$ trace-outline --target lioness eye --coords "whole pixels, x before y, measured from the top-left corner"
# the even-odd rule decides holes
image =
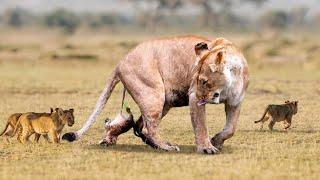
[[[208,81],[209,80],[202,80],[202,85],[205,85]]]

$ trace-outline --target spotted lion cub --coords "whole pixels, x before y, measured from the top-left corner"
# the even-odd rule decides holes
[[[270,119],[270,122],[268,126],[270,130],[273,130],[273,126],[274,126],[276,122],[284,121],[284,125],[285,125],[284,129],[288,129],[291,125],[292,117],[297,113],[298,109],[298,101],[285,101],[285,104],[277,105],[268,105],[261,119],[257,121],[254,122],[257,123],[261,122],[261,126],[260,129],[264,128],[263,127],[264,122],[265,122]]]
[[[60,141],[60,135],[65,124],[68,124],[68,126],[72,126],[74,123],[74,118],[73,111],[74,113],[74,109],[64,110],[60,108],[56,108],[54,112],[50,114],[46,113],[26,113],[21,115],[15,127],[14,134],[11,136],[13,136],[18,132],[19,132],[18,137],[20,141],[20,142],[25,143],[29,140],[29,137],[33,134],[37,135],[36,136],[36,137],[40,137],[40,135],[44,135],[47,140],[50,136],[54,143],[59,143]]]

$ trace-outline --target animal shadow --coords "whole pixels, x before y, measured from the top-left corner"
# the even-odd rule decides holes
[[[196,152],[196,146],[194,145],[178,145],[180,149],[180,152],[176,152],[174,151],[170,152],[156,149],[152,148],[147,145],[141,144],[118,144],[110,146],[104,146],[97,144],[93,145],[90,145],[89,149],[100,149],[108,151],[130,152],[145,153],[155,153],[160,154],[167,153],[180,155],[178,154],[188,154],[201,155],[201,154]],[[224,146],[222,150],[219,154],[228,154],[232,153],[233,149],[232,146],[231,146],[228,145]]]

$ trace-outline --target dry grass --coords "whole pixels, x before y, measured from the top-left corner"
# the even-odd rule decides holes
[[[285,62],[273,63],[267,66],[265,61],[258,63],[251,59],[251,83],[242,110],[236,134],[230,140],[226,141],[222,154],[211,156],[195,153],[194,138],[187,107],[174,109],[164,118],[160,128],[162,137],[179,145],[181,149],[180,153],[163,152],[152,149],[142,143],[131,131],[121,137],[116,146],[107,148],[99,147],[97,143],[103,135],[102,120],[106,117],[113,117],[119,112],[121,84],[116,89],[99,119],[82,140],[74,143],[63,142],[58,145],[46,143],[43,139],[37,144],[22,145],[13,138],[11,144],[0,143],[0,179],[100,179],[104,178],[119,179],[157,178],[162,179],[240,179],[271,179],[275,178],[290,179],[318,179],[320,175],[320,126],[319,122],[320,94],[319,84],[320,73],[313,65],[319,63],[312,61],[312,67],[308,61]],[[0,37],[1,47],[11,47],[0,49],[0,105],[0,130],[4,128],[6,119],[11,113],[33,111],[49,111],[49,107],[75,108],[76,122],[73,128],[66,127],[64,131],[71,131],[80,128],[92,110],[107,77],[116,63],[134,43],[139,42],[139,37],[127,36],[118,37],[101,35],[64,37],[53,34],[41,34],[37,36],[30,33],[29,37],[25,35],[8,34]],[[292,128],[288,131],[283,131],[281,124],[276,124],[274,133],[267,130],[260,131],[254,121],[260,117],[266,105],[272,103],[282,103],[286,99],[299,100],[299,112],[294,118]],[[213,135],[223,128],[225,118],[222,105],[216,106],[212,105],[207,107],[207,118],[210,134]],[[231,40],[238,42],[242,47],[253,42],[246,55],[253,58],[259,50],[263,53],[258,55],[268,60],[267,55],[262,56],[274,42],[267,42],[264,47],[256,45],[255,37],[250,37],[247,41],[241,36],[229,36]],[[98,61],[53,60],[51,55],[55,53],[70,53],[75,54],[80,53],[93,55],[98,57]],[[301,43],[299,39],[289,40],[283,40],[275,43],[286,45],[278,54],[294,54],[295,49],[306,46],[315,48],[317,40],[312,47],[312,40],[308,45]],[[136,118],[140,113],[130,98],[129,103],[132,107]],[[294,46],[292,52],[288,51],[288,46]],[[19,50],[13,52],[14,47]],[[312,51],[314,57],[316,52]]]

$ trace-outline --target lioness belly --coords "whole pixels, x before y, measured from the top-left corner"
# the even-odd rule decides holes
[[[188,106],[189,102],[188,90],[186,89],[182,90],[173,90],[170,92],[166,94],[166,102],[169,106],[173,107],[177,107]]]

